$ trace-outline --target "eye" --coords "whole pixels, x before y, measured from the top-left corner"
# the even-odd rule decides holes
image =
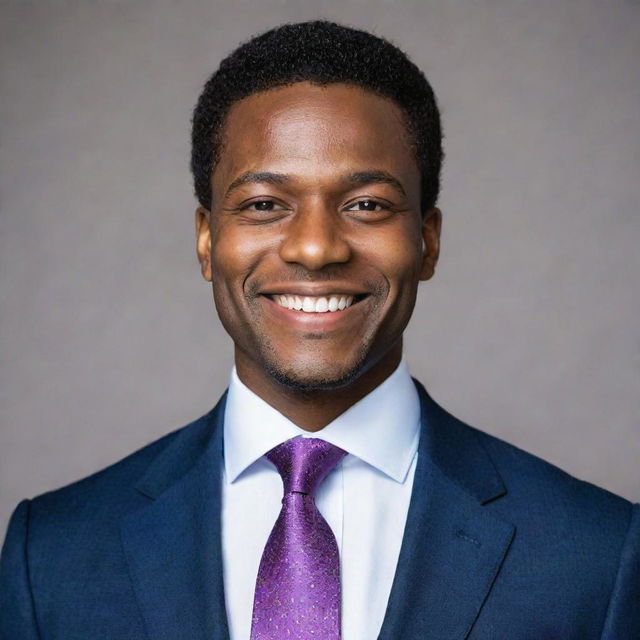
[[[249,203],[243,208],[252,211],[266,212],[270,212],[285,209],[283,207],[272,200],[264,199],[266,200],[260,200]]]
[[[375,212],[380,211],[386,208],[383,204],[374,200],[367,199],[363,199],[351,204],[346,207],[345,211],[352,211]]]

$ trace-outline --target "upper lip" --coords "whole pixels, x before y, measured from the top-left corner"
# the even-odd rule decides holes
[[[273,285],[263,288],[260,292],[261,295],[290,295],[316,297],[327,297],[341,295],[346,295],[359,296],[366,295],[370,292],[352,284],[344,283],[325,283],[285,283]]]

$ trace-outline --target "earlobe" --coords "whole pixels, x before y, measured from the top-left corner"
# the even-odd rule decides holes
[[[422,223],[421,231],[422,233],[422,266],[420,276],[420,280],[428,280],[433,276],[439,255],[440,247],[440,239],[442,219],[442,214],[439,208],[435,207],[425,213]]]
[[[211,241],[210,218],[210,212],[203,207],[197,207],[195,214],[196,238],[196,246],[197,256],[201,267],[201,271],[203,278],[210,283],[212,279],[211,258]]]

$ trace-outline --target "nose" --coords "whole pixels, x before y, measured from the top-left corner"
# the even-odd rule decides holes
[[[347,262],[351,256],[351,248],[345,237],[340,218],[330,207],[320,202],[316,202],[307,205],[296,212],[287,226],[285,237],[280,246],[279,253],[281,258],[286,262],[299,264],[311,271],[317,271],[328,265]]]

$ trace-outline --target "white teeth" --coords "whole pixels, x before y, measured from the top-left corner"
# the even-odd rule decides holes
[[[308,296],[303,297],[291,295],[274,295],[273,298],[278,305],[288,309],[312,313],[318,313],[333,312],[346,309],[353,303],[354,296],[350,295],[336,296],[320,296],[316,297]]]

